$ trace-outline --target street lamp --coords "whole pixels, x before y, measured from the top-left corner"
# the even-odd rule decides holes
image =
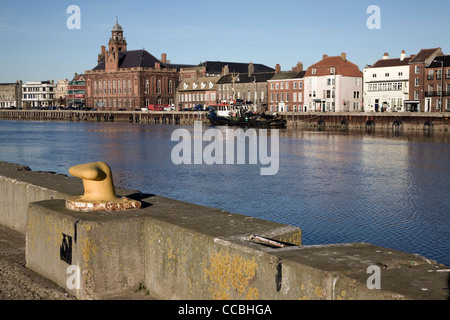
[[[443,101],[443,87],[444,69],[444,63],[443,61],[433,60],[433,62],[437,62],[441,63],[441,85],[440,100],[440,104],[441,112],[444,112]]]

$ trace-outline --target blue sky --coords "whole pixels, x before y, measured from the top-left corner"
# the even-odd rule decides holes
[[[335,0],[312,1],[286,0],[269,1],[265,0],[185,1],[175,0],[167,1],[139,0],[121,1],[69,0],[40,1],[18,0],[14,1],[2,1],[0,16],[0,82],[71,79],[75,72],[80,73],[95,67],[101,45],[107,45],[117,15],[123,28],[129,50],[144,48],[158,58],[165,52],[172,63],[195,64],[208,60],[261,63],[273,67],[279,62],[283,70],[291,69],[300,60],[306,67],[321,60],[323,54],[336,55],[346,52],[349,60],[355,63],[362,69],[367,64],[372,64],[389,51],[390,57],[399,57],[401,51],[405,49],[408,55],[417,53],[420,49],[441,47],[445,54],[450,54],[450,42],[448,37],[450,4],[449,0],[436,0],[429,3],[413,0],[386,1],[382,0]],[[381,30],[369,30],[365,23],[371,15],[366,12],[369,5],[378,5],[381,10]],[[71,15],[65,12],[70,5],[78,5],[81,10],[81,29],[68,30],[66,22]]]

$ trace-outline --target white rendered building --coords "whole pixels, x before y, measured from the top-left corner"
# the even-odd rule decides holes
[[[25,107],[37,108],[46,107],[51,107],[55,106],[56,100],[56,86],[53,81],[42,81],[28,82],[22,86],[23,96],[22,102]]]
[[[380,112],[384,111],[397,112],[405,112],[405,106],[404,101],[409,100],[409,85],[410,67],[409,62],[412,57],[406,57],[405,51],[402,51],[400,58],[390,59],[387,53],[384,54],[383,59],[377,61],[374,65],[366,67],[363,71],[364,77],[364,110],[367,112]]]

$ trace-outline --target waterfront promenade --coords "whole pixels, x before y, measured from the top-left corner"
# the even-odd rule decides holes
[[[422,130],[449,131],[449,112],[439,113],[384,112],[380,113],[368,112],[369,113],[359,112],[285,112],[279,114],[282,118],[287,119],[287,128],[309,128],[313,127],[324,128],[355,129],[365,129],[369,130],[384,129],[399,131],[406,130]],[[207,111],[89,111],[67,110],[22,110],[0,109],[0,119],[9,120],[67,121],[104,122],[117,122],[159,124],[192,125],[197,120],[208,124]]]

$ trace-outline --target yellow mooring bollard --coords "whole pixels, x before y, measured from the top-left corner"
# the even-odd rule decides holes
[[[66,208],[76,211],[90,212],[93,211],[117,211],[141,208],[141,202],[124,197],[118,197],[115,193],[115,191],[112,174],[110,167],[104,162],[94,162],[90,163],[82,164],[69,168],[69,174],[82,179],[84,188],[84,195],[66,199]]]

